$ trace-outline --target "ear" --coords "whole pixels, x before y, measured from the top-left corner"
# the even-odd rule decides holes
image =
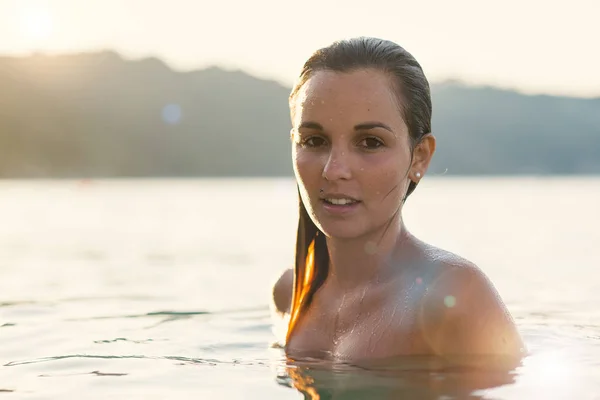
[[[417,182],[425,175],[436,148],[436,138],[430,133],[423,136],[413,151],[413,160],[411,168],[410,176],[413,181]],[[418,172],[421,176],[416,176]]]

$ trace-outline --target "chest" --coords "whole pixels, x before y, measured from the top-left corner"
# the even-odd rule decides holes
[[[325,307],[316,302],[310,306],[298,323],[287,344],[287,351],[289,356],[346,359],[384,358],[397,355],[422,354],[427,352],[427,346],[420,333],[418,319],[419,307],[410,298],[390,302],[347,302],[339,307]]]

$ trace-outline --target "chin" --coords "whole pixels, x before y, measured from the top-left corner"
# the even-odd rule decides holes
[[[367,230],[364,225],[360,221],[344,220],[333,221],[328,218],[317,218],[317,227],[328,237],[342,239],[354,239],[362,236],[366,234]]]

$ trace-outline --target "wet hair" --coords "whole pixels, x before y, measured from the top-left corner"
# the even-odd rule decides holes
[[[429,84],[420,65],[410,53],[396,43],[378,38],[360,37],[335,42],[327,47],[318,50],[305,62],[300,75],[290,95],[290,108],[293,120],[296,98],[303,85],[318,71],[330,71],[346,73],[362,69],[371,69],[383,72],[388,75],[403,118],[408,128],[412,150],[425,135],[431,132],[432,107]],[[288,330],[288,339],[301,314],[309,305],[314,294],[324,282],[328,273],[329,258],[324,235],[312,221],[299,195],[299,220],[297,234],[293,291]],[[411,180],[404,200],[415,190],[417,183]]]

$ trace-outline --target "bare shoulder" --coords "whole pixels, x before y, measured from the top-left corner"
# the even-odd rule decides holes
[[[431,347],[435,352],[443,354],[495,354],[518,355],[522,353],[524,346],[511,316],[500,295],[486,274],[474,263],[453,253],[427,245],[424,255],[432,267],[433,272],[427,282],[426,294],[423,298],[421,314],[421,329]]]
[[[279,314],[285,314],[290,312],[291,302],[292,301],[293,285],[294,272],[292,268],[290,268],[283,271],[282,273],[273,285],[272,296],[272,303],[273,311]]]
[[[485,299],[492,300],[499,305],[502,301],[492,282],[482,270],[474,263],[453,253],[438,248],[430,248],[427,262],[431,271],[429,275],[427,291],[427,297],[429,301],[429,306],[437,305],[442,306],[449,311],[458,312],[467,307],[471,308],[476,307],[479,302],[471,302],[477,298],[481,300]]]

